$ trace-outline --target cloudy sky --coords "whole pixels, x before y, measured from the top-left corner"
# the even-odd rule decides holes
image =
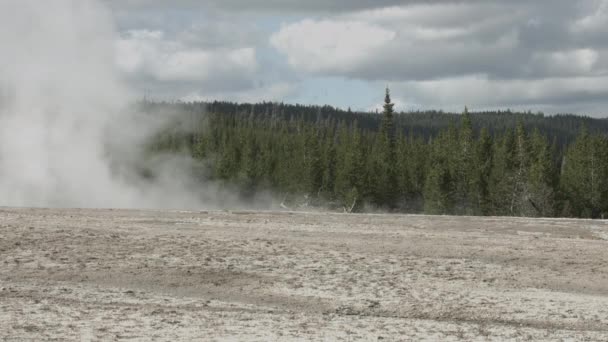
[[[375,108],[382,100],[385,85],[389,85],[399,111],[429,108],[458,111],[466,105],[475,110],[509,108],[555,113],[570,112],[599,116],[608,116],[608,0],[485,0],[458,1],[454,0],[306,0],[105,0],[111,8],[119,34],[116,43],[116,64],[137,91],[157,99],[258,101],[265,100],[333,105],[361,110]]]

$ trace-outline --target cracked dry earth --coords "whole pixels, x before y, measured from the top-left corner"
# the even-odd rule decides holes
[[[445,217],[272,212],[197,212],[110,210],[18,209],[0,208],[0,341],[54,340],[61,341],[117,340],[134,341],[228,341],[398,341],[417,340],[440,341],[608,341],[608,223],[603,221],[499,218]]]

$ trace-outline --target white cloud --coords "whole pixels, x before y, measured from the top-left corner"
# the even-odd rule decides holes
[[[230,92],[208,92],[204,93],[194,92],[188,94],[180,98],[180,100],[185,102],[208,101],[222,100],[229,101],[254,103],[264,101],[284,101],[284,99],[296,91],[296,87],[294,84],[285,82],[273,83],[275,84],[264,85],[251,89],[247,89],[242,91]]]
[[[608,0],[593,0],[589,2],[593,4],[592,9],[588,14],[580,18],[571,24],[570,28],[576,33],[589,33],[602,32],[606,33],[608,30]]]
[[[297,23],[283,26],[280,31],[272,35],[270,39],[272,45],[280,51],[287,55],[289,63],[296,68],[311,72],[338,71],[347,72],[364,61],[379,48],[391,42],[395,37],[395,32],[368,23],[357,21],[332,21],[326,20],[316,21],[307,19]]]
[[[428,79],[482,72],[496,75],[515,72],[513,64],[497,65],[497,63],[513,57],[517,50],[519,43],[518,31],[514,28],[489,28],[482,22],[469,26],[436,26],[401,20],[388,22],[384,18],[369,22],[363,21],[362,16],[356,15],[359,19],[355,20],[340,16],[319,21],[307,20],[284,26],[270,38],[272,45],[286,56],[291,66],[300,71],[371,80],[393,80]],[[400,9],[402,15],[392,18],[405,17],[407,9]],[[505,65],[509,66],[509,70],[503,70]],[[419,7],[415,7],[412,11],[419,11]]]
[[[195,81],[203,83],[225,77],[244,76],[254,74],[258,68],[255,49],[250,47],[220,48],[207,50],[192,46],[185,45],[180,41],[167,39],[162,31],[134,30],[129,32],[116,43],[116,62],[120,69],[126,73],[138,77],[149,77],[159,81]]]
[[[470,75],[470,76],[424,81],[403,82],[395,86],[392,93],[394,98],[414,101],[423,107],[443,108],[457,110],[463,106],[468,105],[479,108],[523,107],[548,106],[585,108],[587,103],[596,103],[608,97],[608,76],[592,77],[564,77],[533,80],[525,79],[501,80],[494,80],[481,75]]]
[[[242,48],[233,50],[221,51],[214,51],[194,50],[178,51],[168,54],[161,66],[154,71],[158,79],[162,81],[201,81],[215,77],[214,73],[218,73],[222,74],[234,72],[241,74],[250,74],[256,71],[255,50],[251,48]]]
[[[535,70],[539,70],[541,74],[556,76],[565,76],[569,75],[576,76],[587,75],[591,76],[598,71],[596,68],[600,55],[598,51],[586,48],[584,49],[577,49],[566,51],[542,52],[536,53],[532,56],[531,63]]]

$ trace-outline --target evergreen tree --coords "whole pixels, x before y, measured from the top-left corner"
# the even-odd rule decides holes
[[[320,193],[320,197],[330,201],[334,201],[334,184],[336,176],[336,150],[334,132],[328,129],[323,139],[322,144],[321,170],[322,170]]]
[[[424,190],[424,211],[428,214],[452,214],[454,209],[454,197],[455,183],[450,160],[452,159],[451,152],[447,147],[452,143],[452,137],[448,131],[447,134],[441,134],[438,138],[434,140],[431,147],[430,166],[427,175]]]
[[[334,187],[334,191],[342,207],[349,212],[357,210],[362,201],[363,193],[361,189],[361,183],[365,176],[363,171],[365,170],[361,151],[361,135],[356,123],[350,129],[344,125],[339,130],[339,144],[337,150],[336,170]]]
[[[295,207],[303,202],[356,211],[369,204],[387,209],[418,213],[490,215],[602,217],[608,210],[608,139],[597,130],[608,131],[608,121],[568,116],[545,117],[541,114],[526,114],[506,112],[471,113],[465,108],[458,125],[451,119],[455,116],[439,112],[396,114],[387,88],[383,116],[339,110],[328,106],[294,106],[272,103],[241,105],[217,102],[206,107],[201,104],[179,104],[179,110],[185,113],[188,131],[181,129],[184,123],[172,122],[155,136],[146,147],[146,158],[152,158],[157,153],[190,153],[195,161],[192,170],[202,182],[212,179],[238,188],[245,197],[267,190],[287,199],[285,203]],[[145,103],[145,107],[160,113],[174,105]],[[582,129],[574,141],[571,132],[584,123],[594,126],[592,131]],[[151,179],[156,174],[152,168],[145,167],[139,173]]]
[[[484,127],[481,131],[477,151],[477,156],[476,158],[478,170],[477,178],[478,186],[477,207],[481,215],[491,215],[492,211],[490,192],[490,180],[493,163],[493,141],[487,129]]]
[[[456,214],[474,215],[479,213],[478,205],[479,187],[478,170],[476,150],[471,119],[467,108],[465,107],[461,120],[461,125],[458,134],[458,140],[456,153],[454,154],[455,160],[454,168],[453,172],[455,176],[454,192],[455,210]]]
[[[323,176],[320,141],[319,133],[311,128],[307,128],[304,132],[304,151],[303,153],[305,173],[305,181],[304,192],[307,197],[316,197],[321,189]]]
[[[554,181],[556,172],[551,149],[545,136],[541,135],[539,131],[535,130],[531,138],[531,158],[528,178],[529,200],[535,211],[532,216],[549,217],[553,216],[555,211],[555,200]]]
[[[407,207],[409,200],[409,196],[412,192],[410,183],[411,179],[409,172],[410,171],[408,164],[411,158],[410,146],[406,137],[405,138],[400,132],[396,138],[396,180],[398,189],[397,190],[399,196],[396,200],[400,203],[402,208]]]
[[[420,137],[416,138],[411,134],[408,140],[408,156],[406,165],[405,165],[409,179],[408,183],[410,187],[409,192],[405,194],[406,198],[404,209],[409,212],[420,212],[423,210],[424,200],[424,191],[426,178],[429,168],[429,144]]]
[[[513,131],[507,130],[495,145],[493,156],[493,164],[489,181],[489,191],[491,202],[491,207],[490,214],[502,216],[513,215],[511,210],[512,195],[512,191],[515,187],[514,170],[515,166],[514,155],[515,148]]]
[[[607,211],[608,171],[608,163],[607,159],[608,145],[605,137],[594,135],[590,135],[586,129],[582,129],[575,142],[568,149],[565,156],[562,177],[562,187],[574,215],[580,217],[596,218],[600,217]]]
[[[375,142],[373,152],[375,158],[373,162],[374,182],[374,196],[376,204],[382,207],[395,209],[398,193],[397,175],[396,164],[396,154],[393,117],[394,111],[390,96],[390,91],[387,87],[385,96],[383,116],[381,123],[380,131]]]
[[[517,125],[515,133],[515,139],[514,172],[513,176],[514,180],[514,186],[509,199],[511,200],[509,211],[513,216],[533,216],[535,211],[530,200],[530,192],[528,180],[529,167],[530,157],[528,137],[522,122],[520,121]]]
[[[394,105],[391,101],[390,93],[390,89],[387,87],[385,91],[385,97],[383,107],[383,113],[380,130],[380,134],[386,136],[390,144],[394,145]]]

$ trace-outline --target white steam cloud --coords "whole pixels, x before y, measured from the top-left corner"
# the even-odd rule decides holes
[[[101,1],[89,0],[1,0],[0,5],[0,149],[0,205],[7,206],[193,208],[222,206],[215,198],[219,193],[217,188],[208,185],[206,191],[196,190],[187,172],[189,160],[155,160],[153,165],[158,174],[153,183],[138,176],[132,167],[140,154],[143,142],[159,124],[129,111],[129,104],[135,100],[117,70],[114,58],[116,35],[111,14]],[[224,204],[234,206],[237,200],[223,193]]]

